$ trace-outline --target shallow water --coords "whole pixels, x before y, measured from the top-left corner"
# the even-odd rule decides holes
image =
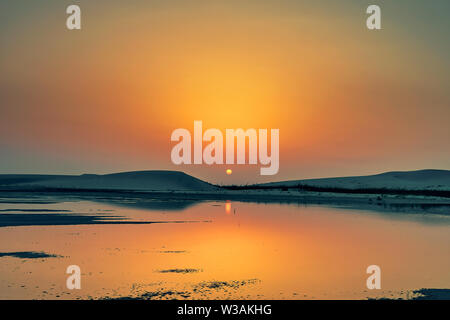
[[[70,225],[75,219],[59,221],[59,225],[0,226],[0,299],[83,299],[87,298],[206,299],[318,299],[412,298],[412,290],[423,288],[450,288],[450,217],[426,214],[411,214],[388,212],[379,213],[360,210],[319,206],[305,206],[281,204],[262,204],[235,202],[203,202],[195,204],[167,206],[157,204],[150,209],[141,209],[131,201],[105,201],[99,202],[49,197],[35,200],[9,199],[0,202],[0,214],[37,215],[45,215],[48,224],[52,224],[52,215],[92,216],[101,218],[82,220],[84,224]],[[81,290],[67,290],[66,285],[66,267],[77,264],[82,270]],[[368,290],[366,286],[366,267],[374,264],[381,267],[381,290]],[[146,224],[121,224],[120,221],[135,222],[165,222]],[[119,224],[102,224],[103,216]]]

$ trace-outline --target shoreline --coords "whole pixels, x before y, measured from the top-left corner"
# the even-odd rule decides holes
[[[145,190],[97,189],[37,188],[33,189],[16,189],[0,190],[0,202],[4,202],[9,198],[21,198],[50,196],[99,201],[112,201],[120,203],[122,199],[134,199],[137,206],[146,204],[152,200],[163,202],[183,203],[187,206],[206,201],[234,201],[271,204],[270,203],[307,205],[322,205],[344,207],[359,209],[381,211],[390,211],[410,213],[426,213],[446,215],[450,215],[450,199],[444,197],[409,195],[337,193],[329,192],[303,191],[285,191],[272,189],[248,190],[226,190],[220,189],[216,191],[163,191]]]

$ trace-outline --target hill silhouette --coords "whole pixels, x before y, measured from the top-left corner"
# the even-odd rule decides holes
[[[426,170],[408,171],[396,171],[383,173],[374,175],[328,178],[314,179],[294,180],[261,184],[258,186],[277,187],[283,186],[290,187],[300,185],[304,185],[327,188],[358,189],[393,189],[416,190],[450,190],[450,171],[448,170],[424,169]]]
[[[217,189],[213,185],[179,171],[173,171],[154,170],[150,171],[138,171],[117,173],[101,175],[94,174],[72,175],[0,175],[0,188],[5,189],[37,189],[44,188],[67,189],[90,189],[113,190],[152,191],[209,191]]]

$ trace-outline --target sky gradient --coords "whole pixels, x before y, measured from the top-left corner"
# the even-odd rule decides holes
[[[393,170],[450,169],[450,18],[450,2],[446,0],[422,1],[409,0],[387,1],[290,1],[286,0],[170,1],[116,0],[76,1],[40,1],[8,0],[0,2],[0,173],[106,173],[122,171],[163,169],[180,170],[206,180],[219,183],[246,183],[304,178],[370,174]],[[259,166],[174,166],[170,159],[172,130],[185,127],[193,132],[193,120],[202,120],[204,128],[219,128],[224,133],[226,128],[276,128],[280,130],[280,170],[276,176],[259,176]],[[79,4],[82,11],[82,31],[70,31],[65,28],[66,7],[71,4]],[[369,4],[380,4],[382,12],[382,30],[372,32],[366,28],[366,9]],[[233,168],[233,175],[226,176],[225,169]]]

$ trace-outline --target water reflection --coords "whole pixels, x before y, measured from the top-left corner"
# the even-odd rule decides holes
[[[230,214],[231,212],[231,203],[228,199],[225,204],[225,210],[227,214]]]
[[[0,228],[0,288],[0,299],[31,298],[90,298],[198,299],[281,299],[407,297],[413,289],[428,288],[450,288],[450,228],[448,216],[405,214],[386,212],[381,214],[363,210],[317,206],[247,203],[231,201],[219,202],[211,201],[185,206],[177,210],[148,208],[141,202],[136,206],[131,201],[103,200],[98,202],[86,201],[40,201],[32,203],[9,202],[0,204],[3,214],[71,214],[79,216],[122,217],[132,221],[210,221],[206,223],[170,223],[111,225],[97,224],[6,227]],[[83,288],[79,291],[65,289],[66,267],[71,264],[80,265],[83,276]],[[367,276],[366,267],[373,264],[380,265],[382,273],[382,290],[370,292],[365,286]],[[43,255],[31,259],[23,252],[38,252],[51,253],[51,257]],[[416,219],[418,215],[425,221],[431,217],[435,219],[433,225]]]

